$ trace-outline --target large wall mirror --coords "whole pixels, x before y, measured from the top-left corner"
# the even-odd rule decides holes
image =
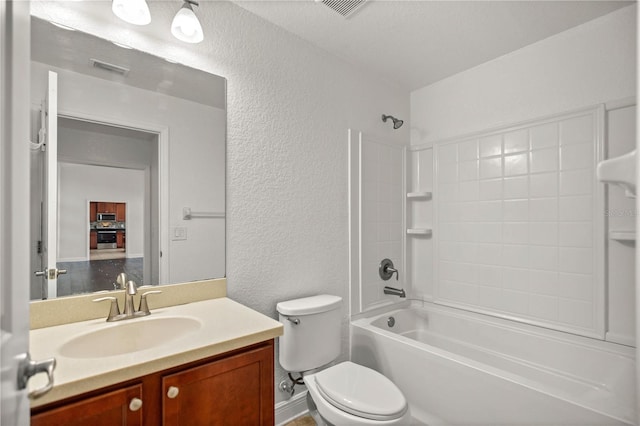
[[[194,69],[81,32],[62,28],[33,16],[31,22],[31,259],[32,270],[31,299],[38,300],[83,293],[117,289],[116,278],[122,271],[139,285],[156,285],[225,277],[226,82],[224,78]]]

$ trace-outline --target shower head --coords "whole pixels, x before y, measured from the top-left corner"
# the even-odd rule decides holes
[[[382,117],[382,121],[386,123],[387,119],[391,119],[393,122],[393,128],[395,129],[399,129],[403,124],[403,120],[401,120],[389,115],[384,115],[383,113]]]

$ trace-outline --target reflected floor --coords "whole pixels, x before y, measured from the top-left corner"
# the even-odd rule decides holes
[[[66,296],[81,293],[86,293],[107,290],[114,290],[114,285],[117,275],[124,271],[127,275],[128,279],[132,280],[140,286],[143,282],[143,258],[127,258],[70,262],[58,262],[58,269],[66,269],[67,273],[58,277],[58,296]]]

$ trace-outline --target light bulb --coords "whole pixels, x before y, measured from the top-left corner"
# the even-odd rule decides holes
[[[202,27],[189,2],[185,2],[172,21],[171,30],[172,34],[179,40],[190,43],[199,43],[204,39]]]
[[[112,10],[115,15],[126,22],[137,25],[146,25],[151,22],[151,18],[149,8],[145,0],[112,0]]]

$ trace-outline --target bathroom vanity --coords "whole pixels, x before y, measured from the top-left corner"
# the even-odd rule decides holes
[[[33,358],[42,359],[55,356],[57,361],[53,389],[40,398],[31,399],[32,425],[129,425],[274,424],[274,338],[282,334],[282,324],[225,297],[219,297],[173,306],[151,307],[151,316],[108,324],[103,317],[31,330],[31,354]],[[30,390],[39,389],[48,381],[42,373],[29,381]]]

